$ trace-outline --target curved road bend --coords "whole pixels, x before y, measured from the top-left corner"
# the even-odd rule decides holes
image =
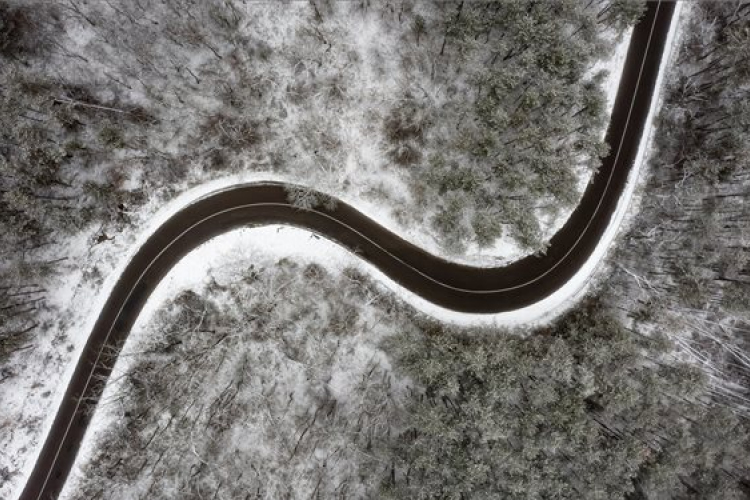
[[[609,223],[623,191],[636,156],[649,109],[675,4],[666,2],[650,3],[645,15],[634,29],[606,138],[611,150],[568,221],[552,239],[546,255],[526,257],[503,268],[476,268],[452,263],[436,257],[396,236],[348,205],[341,203],[332,211],[303,211],[289,206],[283,184],[274,183],[242,186],[216,193],[187,207],[169,220],[140,248],[118,281],[96,323],[82,354],[42,450],[20,499],[33,500],[57,498],[69,473],[97,401],[114,362],[99,363],[104,346],[121,346],[152,290],[177,261],[198,245],[233,228],[279,223],[297,226],[314,231],[354,251],[401,285],[430,301],[453,310],[475,313],[490,313],[507,311],[530,305],[550,295],[570,279],[591,255]]]

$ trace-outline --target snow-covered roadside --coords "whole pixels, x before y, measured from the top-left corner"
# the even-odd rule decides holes
[[[133,327],[123,352],[115,366],[110,380],[114,381],[127,371],[129,360],[128,351],[142,340],[146,332],[146,327],[153,319],[160,307],[183,291],[202,288],[215,273],[237,269],[239,263],[244,261],[260,267],[270,262],[274,256],[291,258],[297,260],[312,260],[329,268],[336,251],[321,245],[322,240],[314,238],[309,232],[299,229],[273,225],[257,228],[239,229],[216,237],[192,251],[175,265],[158,285],[147,302]],[[108,427],[112,417],[109,407],[99,405],[77,457],[77,466],[87,463],[94,457],[96,440],[92,438]],[[72,499],[77,490],[81,471],[75,466],[60,497]],[[109,383],[102,396],[103,401],[110,399],[117,390],[117,383]],[[299,249],[308,249],[310,255],[303,256],[298,253]],[[345,261],[349,257],[348,252],[343,252]],[[308,238],[305,245],[298,244]]]
[[[343,267],[356,265],[359,259],[340,247],[305,230],[282,225],[272,225],[263,227],[237,229],[216,237],[192,251],[178,263],[158,285],[142,311],[115,366],[102,398],[103,404],[97,407],[70,478],[66,483],[61,498],[74,499],[81,477],[80,467],[89,463],[93,458],[100,433],[109,428],[118,409],[105,403],[115,400],[122,374],[127,373],[138,347],[154,333],[152,323],[163,306],[182,292],[189,290],[201,291],[214,280],[223,285],[237,281],[239,276],[251,266],[260,269],[271,267],[282,258],[287,258],[303,266],[309,263],[321,265],[333,276],[338,276]],[[358,345],[356,354],[347,356],[348,363],[356,362],[359,366],[347,365],[349,370],[362,370],[375,359],[383,366],[390,366],[377,346],[384,335],[388,335],[392,330],[383,323],[373,306],[364,305],[361,312],[374,329],[368,329],[365,341]],[[332,388],[338,388],[336,398],[340,401],[347,396],[346,391],[349,382],[332,380]]]
[[[628,50],[633,28],[631,27],[626,30],[621,39],[617,43],[613,56],[610,60],[602,61],[594,66],[589,73],[593,75],[600,71],[607,71],[607,77],[605,80],[604,88],[606,99],[606,110],[610,115],[614,104],[619,86],[619,84]],[[606,132],[606,130],[602,132],[602,138]]]
[[[624,233],[628,231],[640,210],[642,198],[646,195],[645,190],[649,174],[649,165],[653,155],[655,128],[651,127],[648,137],[641,141],[641,146],[646,145],[645,157],[641,158],[641,150],[636,161],[636,167],[642,169],[635,180],[629,208],[620,224],[620,231]],[[691,3],[677,1],[673,21],[667,41],[668,52],[666,61],[674,61],[678,55],[674,52],[682,39],[684,30],[691,15]],[[657,83],[657,88],[662,89],[665,78],[669,77],[668,70],[662,66]],[[664,99],[663,93],[659,92],[655,105],[657,110],[661,109]],[[652,101],[652,110],[654,105]]]
[[[130,259],[116,259],[118,255],[132,255],[135,248],[146,239],[151,232],[184,205],[216,190],[243,182],[265,180],[300,181],[283,177],[256,173],[215,180],[184,193],[160,210],[155,209],[159,201],[154,201],[136,216],[145,230],[138,238],[134,235],[119,235],[117,241],[104,243],[97,248],[79,251],[75,254],[91,258],[89,269],[98,268],[100,274],[107,277],[103,284],[79,283],[84,271],[75,272],[61,280],[59,294],[52,300],[63,310],[72,309],[73,316],[66,318],[67,323],[56,339],[49,339],[53,346],[66,341],[67,352],[59,363],[66,368],[65,373],[48,373],[43,361],[34,373],[24,372],[23,376],[15,379],[13,388],[0,386],[0,398],[4,403],[4,412],[8,419],[20,422],[23,416],[37,417],[46,415],[41,429],[48,430],[54,417],[48,409],[57,407],[66,385],[54,382],[69,380],[75,364],[69,361],[77,358],[93,323],[121,271]],[[583,293],[588,279],[614,236],[618,228],[614,227],[611,236],[602,240],[592,263],[558,293],[534,306],[514,313],[484,316],[455,313],[430,304],[392,282],[371,266],[355,258],[336,245],[325,240],[312,238],[309,232],[286,227],[276,232],[274,228],[246,230],[246,233],[258,232],[269,249],[276,248],[286,256],[291,256],[293,251],[307,253],[309,258],[330,263],[335,267],[347,263],[364,268],[406,300],[425,312],[445,321],[461,324],[478,324],[510,325],[547,319],[569,305],[566,294]],[[376,221],[418,245],[438,254],[442,251],[436,241],[423,232],[399,230],[400,226],[388,209],[343,193],[330,193],[357,207]],[[23,473],[0,487],[0,494],[20,488],[34,461],[28,448],[37,436],[20,436],[4,446],[2,451],[16,457],[25,456]],[[496,265],[498,260],[484,252],[475,260],[453,259],[477,265]],[[36,393],[47,391],[50,396],[43,402],[28,397],[33,386]],[[74,244],[84,247],[93,235],[94,230],[76,240]],[[618,223],[627,204],[624,196],[618,208]],[[147,308],[157,308],[159,294],[155,294]],[[40,353],[49,353],[62,348],[50,346],[49,350],[39,349]],[[190,265],[189,272],[194,274],[198,268]],[[299,241],[308,241],[302,250]],[[13,498],[19,491],[13,491],[8,498]],[[34,444],[35,450],[42,446],[39,442]],[[175,287],[181,281],[177,277]]]

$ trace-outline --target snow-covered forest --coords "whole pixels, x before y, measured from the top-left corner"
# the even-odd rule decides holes
[[[79,256],[66,247],[70,239],[86,232],[92,244],[106,245],[122,231],[125,240],[156,204],[197,183],[236,172],[276,173],[320,190],[373,204],[399,227],[435,236],[443,250],[461,254],[468,245],[489,246],[504,234],[526,252],[544,248],[544,223],[552,213],[566,213],[578,198],[581,171],[595,168],[606,118],[602,71],[590,73],[595,64],[612,54],[615,42],[641,9],[627,2],[560,3],[550,10],[544,3],[499,7],[481,3],[347,2],[262,2],[170,0],[147,6],[136,0],[114,2],[71,0],[61,3],[5,0],[1,1],[0,80],[0,206],[4,264],[0,281],[5,310],[0,359],[23,344],[24,335],[37,327],[36,313],[45,300],[48,274],[77,268]],[[322,203],[301,189],[289,193],[300,206]]]
[[[207,279],[204,286],[186,290],[162,307],[129,345],[101,406],[86,458],[68,490],[68,498],[378,498],[550,498],[590,499],[637,498],[745,498],[750,474],[745,459],[750,451],[749,424],[724,405],[713,405],[705,374],[690,362],[671,359],[673,345],[663,336],[636,336],[622,326],[611,310],[595,297],[547,328],[526,332],[450,328],[416,314],[385,289],[354,269],[333,273],[315,264],[299,265],[284,259],[261,266],[233,261],[238,270]]]
[[[409,324],[407,314],[393,297],[379,292],[354,268],[333,275],[317,264],[300,265],[285,259],[260,266],[256,255],[254,264],[250,261],[228,264],[235,271],[211,278],[202,289],[184,291],[158,311],[123,355],[123,364],[101,406],[107,422],[114,422],[93,436],[93,451],[69,497],[125,499],[140,498],[330,498],[361,498],[377,496],[382,450],[393,445],[407,386],[394,380],[385,354],[378,346],[383,337]]]
[[[613,81],[603,71],[642,6],[610,1],[567,2],[550,9],[532,2],[499,7],[474,2],[438,3],[401,0],[374,2],[270,2],[170,0],[156,3],[137,0],[0,0],[0,234],[3,240],[0,273],[0,398],[4,400],[1,471],[4,477],[15,477],[28,456],[18,456],[18,448],[32,450],[60,393],[55,381],[69,370],[83,344],[102,291],[160,207],[193,187],[221,178],[290,180],[348,200],[394,231],[439,254],[484,265],[541,249],[555,223],[570,210],[602,150],[601,139]],[[327,202],[302,189],[289,192],[290,199],[304,207]],[[510,164],[534,157],[521,172]],[[543,110],[555,110],[556,121],[547,120]],[[518,127],[526,119],[534,126]]]
[[[750,4],[733,2],[700,2],[691,6],[690,15],[678,57],[671,68],[655,140],[656,148],[637,214],[628,233],[620,243],[615,261],[611,301],[626,310],[634,329],[641,333],[660,332],[674,337],[684,351],[707,370],[722,397],[746,412],[750,407],[750,381],[748,368],[750,346],[750,113]]]
[[[698,0],[685,9],[678,46],[666,74],[663,98],[636,208],[595,288],[583,302],[549,325],[514,330],[447,326],[423,315],[356,267],[343,270],[264,255],[230,265],[232,272],[182,291],[158,307],[158,311],[125,347],[67,491],[68,498],[391,498],[742,499],[750,496],[750,149],[750,2]],[[631,0],[383,1],[107,0],[0,0],[0,424],[0,497],[10,496],[20,486],[62,390],[59,381],[75,362],[112,272],[160,207],[189,189],[223,177],[286,179],[350,201],[391,229],[444,256],[484,265],[543,250],[550,232],[571,210],[606,149],[602,139],[608,116],[608,74],[602,70],[644,8]],[[288,197],[302,208],[331,201],[297,188]]]

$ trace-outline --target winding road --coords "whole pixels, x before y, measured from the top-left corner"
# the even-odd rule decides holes
[[[608,226],[628,181],[628,177],[635,160],[653,96],[675,4],[664,1],[649,4],[646,13],[634,29],[606,137],[610,151],[568,221],[552,238],[547,254],[530,256],[501,268],[477,268],[449,262],[430,254],[395,235],[350,206],[340,202],[334,210],[301,210],[290,206],[283,184],[271,183],[239,186],[212,194],[183,209],[161,226],[136,253],[112,291],[87,342],[37,461],[19,500],[57,499],[70,472],[90,420],[114,361],[110,353],[105,364],[102,359],[105,348],[121,346],[150,294],[159,282],[180,259],[197,246],[215,236],[238,227],[273,224],[293,225],[316,232],[355,252],[396,282],[427,300],[449,309],[472,313],[495,313],[518,309],[544,299],[570,280],[590,257]]]

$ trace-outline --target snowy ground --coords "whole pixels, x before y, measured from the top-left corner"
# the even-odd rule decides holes
[[[50,299],[58,314],[44,319],[50,333],[37,339],[32,353],[16,369],[18,374],[11,384],[0,384],[0,398],[3,402],[3,414],[0,423],[4,438],[0,442],[0,468],[24,471],[0,486],[0,497],[13,498],[18,493],[31,466],[41,441],[40,431],[48,429],[82,346],[107,294],[127,260],[117,256],[131,255],[137,244],[145,239],[149,232],[184,203],[212,190],[240,181],[267,179],[272,176],[256,173],[216,181],[187,192],[159,210],[162,200],[154,200],[140,213],[134,215],[144,230],[140,236],[133,234],[119,234],[113,240],[97,245],[91,244],[96,230],[81,235],[69,245],[71,263],[67,274],[60,276],[54,284],[56,295]],[[620,204],[615,222],[597,250],[595,257],[578,276],[552,297],[533,307],[503,315],[471,315],[454,313],[428,303],[396,285],[373,269],[330,242],[312,237],[309,233],[298,229],[272,227],[238,231],[209,243],[186,258],[191,265],[180,264],[159,288],[143,313],[145,318],[158,307],[158,302],[191,282],[201,282],[206,276],[208,262],[218,265],[227,255],[226,245],[244,247],[248,241],[262,241],[264,252],[326,263],[333,268],[341,268],[344,263],[364,267],[379,280],[420,309],[441,319],[457,323],[516,324],[542,320],[559,311],[582,293],[588,280],[617,232],[619,222],[625,213],[634,182],[630,181],[631,188]],[[438,253],[439,245],[424,232],[399,230],[399,225],[390,212],[374,203],[344,195],[343,198],[380,223],[419,245]],[[465,260],[476,265],[496,264],[498,252],[508,259],[518,257],[520,252],[502,243],[496,249],[469,257]],[[613,98],[619,71],[612,71],[607,93]],[[611,63],[615,68],[622,63],[627,39],[622,42],[616,59]],[[647,153],[643,144],[639,158]],[[635,169],[633,180],[639,174]]]

